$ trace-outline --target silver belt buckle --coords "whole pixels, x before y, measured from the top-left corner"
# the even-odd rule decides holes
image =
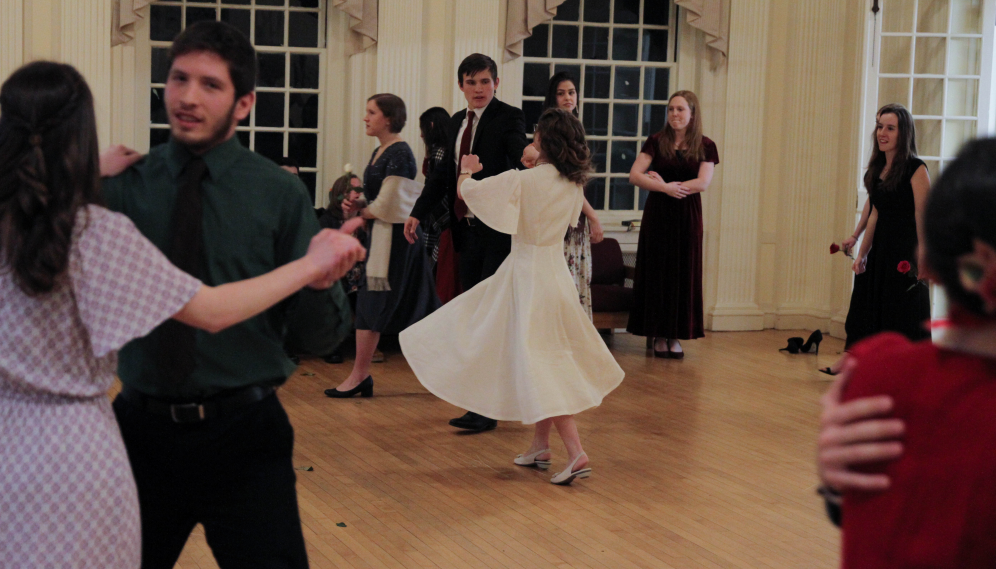
[[[174,404],[170,405],[170,416],[175,423],[180,423],[193,422],[185,412],[189,410],[197,410],[197,421],[203,421],[205,418],[205,410],[203,404],[193,403],[187,403],[185,404]],[[179,409],[183,415],[182,418],[178,416],[177,412]]]

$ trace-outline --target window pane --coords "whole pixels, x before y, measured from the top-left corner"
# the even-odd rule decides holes
[[[557,14],[554,19],[557,21],[578,21],[580,16],[580,0],[567,0],[557,8]]]
[[[537,124],[542,111],[543,101],[523,101],[522,108],[525,116],[526,126],[526,132],[530,134],[534,132],[535,126]]]
[[[247,9],[231,9],[225,8],[221,10],[221,21],[226,22],[237,28],[248,38],[251,36],[250,29],[251,12]]]
[[[315,167],[317,160],[317,134],[309,133],[290,133],[288,143],[288,156],[297,160],[300,165],[306,167]]]
[[[611,163],[611,167],[610,171],[613,173],[629,173],[638,153],[639,142],[630,141],[619,141],[617,140],[612,142]]]
[[[613,136],[637,136],[638,116],[639,105],[633,104],[613,104],[613,125],[612,132]]]
[[[609,9],[609,2],[605,0],[584,0],[584,21],[589,22],[608,23],[610,14]]]
[[[280,46],[284,45],[284,12],[265,10],[258,10],[255,14],[255,40],[254,45],[261,46]]]
[[[212,21],[216,20],[216,10],[213,8],[201,8],[187,7],[186,14],[186,27],[200,21]]]
[[[667,48],[668,32],[665,30],[659,30],[647,29],[643,31],[643,43],[641,57],[641,61],[663,62],[667,61]]]
[[[165,83],[169,72],[168,49],[164,48],[157,48],[153,47],[151,50],[151,83]]]
[[[307,189],[312,203],[313,204],[315,203],[316,185],[316,172],[300,172],[299,176]]]
[[[585,197],[593,208],[597,210],[604,210],[605,206],[605,192],[606,178],[592,178],[587,183],[585,187]]]
[[[581,65],[556,64],[554,70],[555,73],[566,72],[568,73],[577,80],[581,77],[580,73]],[[579,85],[575,85],[575,89],[579,89]]]
[[[591,152],[592,165],[596,173],[604,173],[606,170],[606,159],[607,141],[595,140],[586,141]]]
[[[285,6],[285,0],[256,0],[256,5],[277,6]]]
[[[289,0],[289,6],[293,7],[314,8],[319,8],[319,0]]]
[[[630,210],[634,209],[635,187],[629,183],[628,178],[612,178],[611,182],[609,210]]]
[[[608,134],[608,122],[609,104],[605,103],[585,103],[582,122],[586,132],[589,135],[602,136]]]
[[[150,129],[150,136],[149,140],[150,144],[150,149],[156,146],[167,142],[169,138],[170,129]]]
[[[664,104],[650,105],[644,105],[643,128],[642,136],[647,137],[657,132],[664,127],[667,115],[667,107],[666,102]]]
[[[589,26],[585,26],[583,32],[582,59],[608,59],[608,43],[609,29]]]
[[[255,107],[256,116],[255,121],[256,126],[276,127],[280,127],[284,126],[284,112],[285,98],[284,93],[261,92],[257,92],[257,101]]]
[[[289,23],[288,40],[290,46],[299,47],[318,47],[318,14],[315,12],[291,12],[289,16]]]
[[[285,87],[285,55],[282,53],[257,53],[259,71],[257,85],[261,87]]]
[[[669,69],[663,68],[651,68],[647,67],[644,72],[644,99],[660,101],[667,101],[669,93]]]
[[[526,57],[548,57],[548,51],[549,25],[539,25],[532,30],[532,35],[523,41],[523,55]]]
[[[223,0],[224,5],[225,4],[244,5],[249,5],[251,4],[251,0]]]
[[[255,132],[255,151],[260,154],[275,161],[279,161],[284,156],[283,149],[283,133],[275,132]]]
[[[634,29],[627,29],[615,28],[613,36],[613,60],[620,60],[633,61],[637,60],[638,50],[638,30]]]
[[[530,63],[524,64],[523,87],[523,96],[545,96],[550,77],[550,65],[545,63],[540,64]]]
[[[150,39],[154,41],[171,41],[181,30],[181,8],[178,6],[163,6],[152,4],[150,14]]]
[[[319,85],[319,55],[301,54],[292,54],[290,63],[291,67],[291,87],[298,88],[303,88],[318,89]]]
[[[605,66],[593,66],[589,65],[585,67],[584,92],[584,96],[596,98],[608,98],[610,91],[610,73],[611,67]]]
[[[624,24],[639,24],[639,14],[640,0],[615,0],[614,22]],[[656,0],[645,0],[651,2]]]
[[[615,67],[615,78],[614,97],[618,99],[635,99],[639,98],[639,89],[640,67]]]
[[[575,59],[578,57],[578,26],[554,25],[553,30],[552,57],[558,58]]]
[[[318,128],[319,95],[306,93],[290,93],[289,126],[292,128]]]
[[[638,210],[645,210],[645,204],[650,192],[646,190],[642,189],[638,189]]]
[[[645,0],[644,5],[644,14],[643,21],[644,25],[668,25],[668,15],[670,2],[667,0]]]
[[[165,108],[164,97],[164,88],[151,88],[150,111],[150,122],[153,124],[168,124],[168,115]]]

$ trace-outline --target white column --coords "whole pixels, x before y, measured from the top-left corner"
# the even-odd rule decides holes
[[[422,102],[422,85],[423,21],[423,0],[391,0],[379,4],[376,84],[377,92],[397,95],[405,101],[408,119],[402,135],[415,153],[418,165],[424,152],[419,136],[418,117],[424,109]]]
[[[765,89],[768,37],[769,0],[753,2],[734,2],[731,8],[730,50],[728,67],[725,148],[721,159],[725,175],[723,181],[720,224],[717,299],[712,315],[712,330],[759,330],[764,328],[764,316],[756,301],[757,280],[759,211],[762,179],[762,136],[764,123]]]
[[[23,0],[0,0],[0,83],[4,80],[24,62],[24,9]]]
[[[111,49],[110,45],[111,3],[106,0],[62,0],[59,7],[59,43],[61,60],[77,68],[87,81],[94,96],[99,142],[101,146],[107,145],[111,138]]]
[[[842,38],[847,7],[844,2],[803,2],[794,4],[795,13],[790,33],[793,48],[789,56],[787,72],[794,80],[787,82],[786,134],[784,150],[784,185],[780,195],[779,248],[781,280],[776,328],[829,328],[832,267],[828,247],[834,239],[834,210],[838,189],[831,186],[840,178],[837,146],[841,132],[840,125],[843,60],[835,51]]]

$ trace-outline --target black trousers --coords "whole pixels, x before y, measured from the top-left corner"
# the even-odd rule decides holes
[[[208,543],[220,568],[308,568],[308,562],[298,509],[292,460],[293,430],[283,408],[274,394],[263,400],[200,423],[176,424],[168,417],[148,413],[118,395],[113,404],[137,484],[141,512],[143,569],[171,569],[175,564],[194,526],[200,522],[204,527]]]
[[[466,218],[456,224],[454,237],[459,255],[459,268],[461,285],[465,291],[471,288],[494,274],[507,257],[511,250],[511,236],[492,229],[475,218]]]

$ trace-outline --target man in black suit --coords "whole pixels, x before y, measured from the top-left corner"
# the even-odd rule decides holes
[[[521,158],[527,144],[524,115],[521,110],[504,103],[493,97],[499,82],[496,62],[486,55],[472,54],[463,60],[457,70],[458,84],[468,103],[467,109],[454,114],[447,125],[448,143],[445,158],[429,178],[405,225],[405,235],[409,242],[414,242],[416,229],[422,219],[448,195],[455,247],[459,255],[459,271],[462,288],[466,291],[494,274],[511,250],[511,236],[494,230],[478,220],[456,196],[456,186],[462,154],[476,154],[480,159],[483,169],[472,177],[480,180],[512,169],[522,167]],[[450,425],[474,432],[481,432],[494,429],[498,421],[471,412],[450,421]]]

